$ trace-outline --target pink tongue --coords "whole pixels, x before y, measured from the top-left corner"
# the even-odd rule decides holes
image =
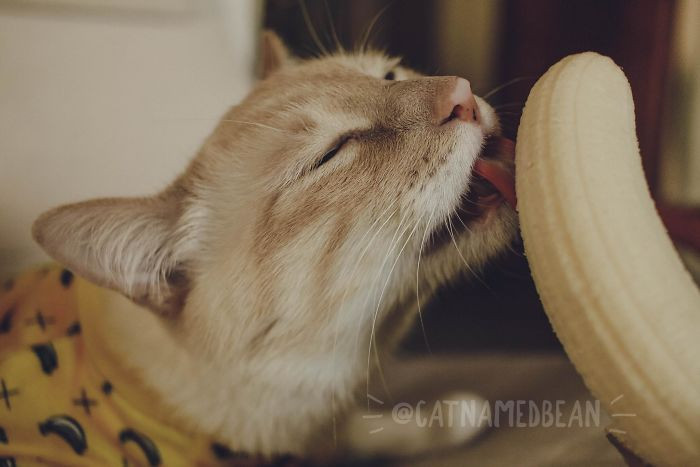
[[[504,166],[500,160],[514,161],[514,144],[511,140],[499,137],[497,141],[491,143],[495,148],[495,158],[486,159],[482,158],[476,160],[473,171],[488,181],[494,186],[513,209],[517,207],[517,202],[515,190],[515,182],[513,173]]]

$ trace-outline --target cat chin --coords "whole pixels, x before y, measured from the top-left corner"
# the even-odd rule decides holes
[[[452,221],[452,227],[439,226],[433,235],[431,241],[426,244],[422,254],[425,271],[425,280],[432,291],[463,276],[472,277],[480,272],[486,264],[508,251],[510,246],[517,237],[517,213],[503,202],[497,206],[490,209],[481,216],[468,222],[457,222],[460,228],[456,230],[456,223]]]

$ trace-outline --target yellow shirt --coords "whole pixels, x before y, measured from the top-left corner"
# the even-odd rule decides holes
[[[5,284],[0,291],[0,465],[69,465],[92,466],[102,465],[123,466],[145,465],[182,466],[261,465],[260,458],[249,458],[203,436],[181,430],[158,409],[157,397],[135,387],[135,380],[116,365],[110,365],[109,358],[92,339],[89,325],[99,314],[100,295],[105,291],[55,265],[28,272]]]

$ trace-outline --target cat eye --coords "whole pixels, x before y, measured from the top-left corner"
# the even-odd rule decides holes
[[[387,80],[395,80],[395,72],[392,70],[390,70],[384,75],[384,79]]]
[[[350,136],[343,136],[328,150],[320,160],[316,162],[312,169],[316,169],[322,165],[329,161],[338,154],[343,147],[351,138]]]

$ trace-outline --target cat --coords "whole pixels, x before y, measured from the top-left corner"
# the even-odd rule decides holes
[[[377,52],[340,53],[304,60],[294,58],[276,34],[267,31],[263,38],[263,77],[244,100],[228,111],[181,176],[159,194],[143,198],[99,199],[59,207],[41,215],[33,227],[34,238],[52,257],[89,281],[122,294],[101,315],[106,330],[104,343],[149,391],[154,391],[178,421],[195,431],[215,436],[235,450],[267,456],[286,453],[308,458],[332,457],[337,441],[333,439],[334,425],[352,410],[355,393],[364,387],[376,352],[391,352],[418,315],[417,293],[424,303],[436,289],[463,274],[471,274],[505,251],[516,235],[517,223],[512,175],[512,143],[500,137],[497,115],[486,102],[472,93],[468,80],[452,76],[427,77],[400,65],[400,60]]]

